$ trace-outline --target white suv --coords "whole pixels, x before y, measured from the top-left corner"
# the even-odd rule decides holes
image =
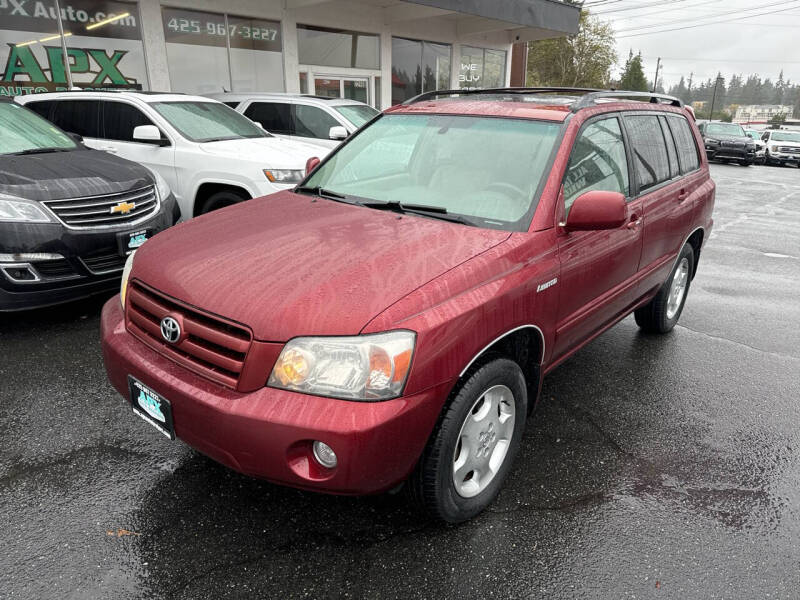
[[[307,158],[324,156],[329,151],[319,145],[271,135],[245,117],[221,103],[204,97],[161,93],[89,91],[70,91],[19,96],[15,99],[70,133],[80,135],[87,146],[112,153],[140,163],[159,173],[172,189],[182,213],[182,220],[244,200],[269,194],[292,187],[304,176]]]
[[[380,112],[365,103],[355,100],[298,94],[266,93],[220,93],[207,96],[220,101],[241,113],[273,134],[312,142],[331,149],[336,147],[347,137]]]

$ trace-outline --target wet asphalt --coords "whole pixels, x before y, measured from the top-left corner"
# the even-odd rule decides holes
[[[168,441],[133,415],[106,380],[98,341],[101,298],[43,311],[0,317],[0,598],[623,598],[800,598],[800,169],[712,165],[718,189],[714,231],[702,257],[680,324],[669,336],[641,335],[630,317],[597,339],[546,378],[541,405],[530,419],[518,462],[494,506],[473,521],[453,527],[430,522],[409,508],[402,495],[361,498],[332,497],[283,488],[238,475],[177,442]]]

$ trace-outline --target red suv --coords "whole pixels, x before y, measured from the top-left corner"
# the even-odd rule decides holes
[[[473,517],[493,500],[510,468],[546,373],[632,311],[643,330],[664,334],[676,325],[711,226],[715,189],[695,121],[677,99],[640,93],[538,88],[433,92],[383,112],[316,166],[297,188],[246,202],[194,219],[157,235],[141,247],[126,267],[120,296],[105,304],[102,321],[103,354],[111,383],[131,402],[134,412],[171,439],[176,437],[237,471],[295,487],[344,494],[378,493],[406,484],[412,498],[437,517],[453,523]]]

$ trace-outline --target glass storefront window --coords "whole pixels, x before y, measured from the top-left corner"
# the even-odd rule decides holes
[[[373,34],[299,25],[297,25],[299,64],[352,68],[375,69],[380,69],[379,35]]]
[[[198,11],[163,7],[162,16],[171,86],[174,91],[200,94],[227,91],[284,91],[280,23]]]
[[[505,78],[506,51],[487,49],[466,46],[462,46],[459,76],[459,84],[461,89],[471,89],[503,87]]]
[[[37,2],[8,2],[0,0],[0,36],[4,43],[0,49],[0,64],[6,68],[0,75],[0,95],[10,96],[26,93],[66,90],[69,86],[59,25],[63,30],[72,84],[79,87],[148,89],[148,85],[140,27],[138,6],[134,3],[105,0],[61,0],[60,11],[56,11],[54,0],[41,0]]]
[[[449,45],[392,37],[392,104],[398,104],[414,96],[427,91],[449,88],[451,56],[451,49]]]

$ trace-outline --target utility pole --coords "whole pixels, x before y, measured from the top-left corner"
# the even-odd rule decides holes
[[[712,97],[712,101],[709,118],[709,122],[713,120],[713,115],[718,85],[720,81],[721,77],[718,76],[715,82]]]
[[[658,57],[657,62],[653,84],[653,89],[651,90],[654,94],[655,93],[658,85],[658,76],[659,74],[661,57]]]

